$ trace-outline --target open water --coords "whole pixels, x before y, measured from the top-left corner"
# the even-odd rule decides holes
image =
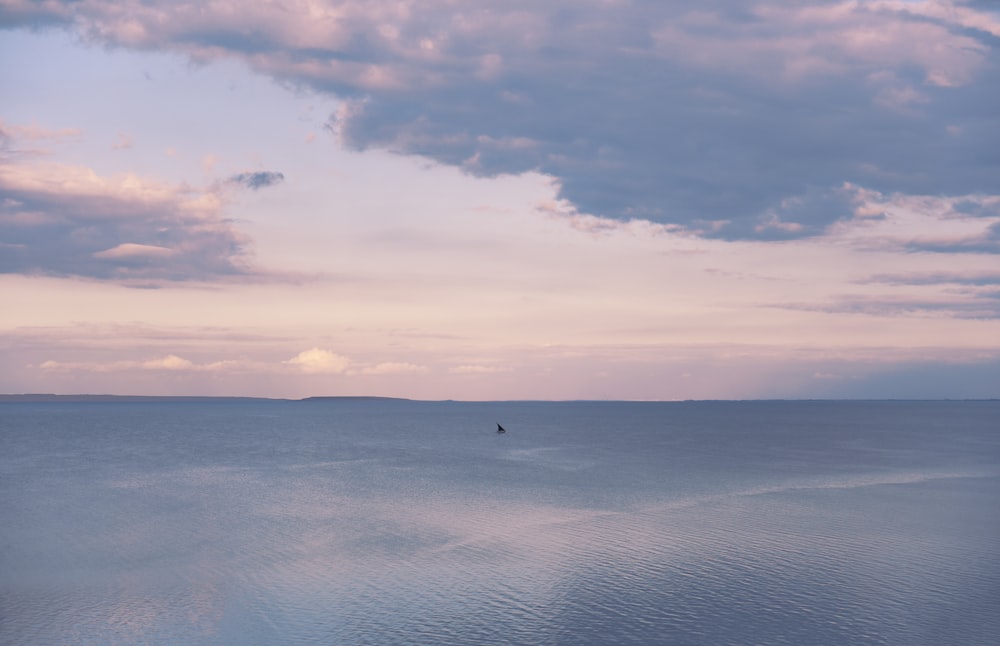
[[[875,402],[481,403],[333,400],[325,401],[211,401],[195,403],[0,403],[0,644],[666,644],[689,645],[810,644],[989,645],[1000,636],[1000,402]]]

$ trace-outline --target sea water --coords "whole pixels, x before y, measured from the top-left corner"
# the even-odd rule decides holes
[[[705,644],[895,644],[911,646],[996,644],[1000,630],[1000,402],[917,402],[439,403],[384,400],[220,401],[192,403],[0,403],[0,642],[7,644]]]

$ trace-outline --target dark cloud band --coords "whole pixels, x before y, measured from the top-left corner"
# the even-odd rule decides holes
[[[98,41],[128,47],[178,50],[200,60],[224,56],[242,59],[262,74],[336,95],[346,103],[330,124],[346,146],[421,155],[481,176],[537,170],[557,178],[562,196],[583,213],[624,220],[639,218],[676,225],[701,235],[734,239],[788,239],[821,234],[833,223],[854,216],[854,202],[845,184],[884,193],[1000,196],[1000,14],[983,2],[903,3],[874,0],[859,3],[709,0],[694,8],[687,2],[581,4],[575,0],[538,3],[341,1],[318,6],[310,17],[259,3],[237,14],[196,3],[150,1],[121,12],[119,3],[50,2],[30,9],[0,9],[0,24],[16,26],[63,23]],[[281,181],[281,173],[242,173],[231,180],[255,190]]]

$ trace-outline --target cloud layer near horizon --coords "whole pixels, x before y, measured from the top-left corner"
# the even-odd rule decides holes
[[[169,330],[114,326],[88,326],[86,330],[58,329],[21,330],[11,334],[0,333],[0,353],[17,356],[38,342],[61,357],[26,366],[21,383],[37,387],[29,392],[96,392],[278,396],[304,397],[313,394],[381,394],[432,399],[437,398],[481,399],[538,397],[542,392],[525,386],[542,380],[549,385],[545,398],[606,398],[609,387],[622,382],[631,384],[626,391],[613,391],[621,399],[773,397],[775,387],[785,397],[991,397],[1000,366],[997,349],[941,347],[796,348],[796,362],[787,361],[787,349],[761,346],[674,347],[629,345],[575,347],[507,348],[498,365],[450,365],[429,353],[421,356],[429,365],[404,361],[356,361],[329,349],[313,348],[291,356],[272,353],[269,358],[226,355],[234,347],[220,348],[213,343],[231,336],[224,330]],[[135,357],[122,357],[116,352],[95,356],[95,344],[112,349],[122,337],[145,349]],[[240,344],[245,352],[259,343],[274,351],[276,339],[244,337]],[[595,359],[603,370],[593,371]],[[276,389],[273,379],[286,385]]]
[[[727,238],[784,239],[821,234],[833,223],[858,216],[858,191],[963,198],[968,214],[984,216],[983,244],[967,250],[995,253],[1000,181],[1000,18],[982,2],[876,0],[817,2],[711,0],[700,4],[630,2],[464,3],[459,7],[443,0],[250,3],[236,6],[228,2],[30,2],[10,0],[0,3],[0,25],[71,28],[89,41],[126,48],[172,50],[202,62],[232,57],[279,81],[333,94],[344,101],[328,124],[344,144],[357,149],[378,148],[424,156],[483,176],[536,170],[558,179],[562,197],[580,212],[615,219],[648,219],[701,235]]]

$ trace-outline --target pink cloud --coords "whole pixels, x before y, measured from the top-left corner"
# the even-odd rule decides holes
[[[13,252],[0,259],[0,273],[15,273],[72,276],[114,280],[120,282],[199,281],[264,275],[251,266],[250,241],[224,213],[231,201],[219,183],[202,188],[169,183],[131,173],[103,176],[91,168],[20,155],[0,157],[0,236]]]

